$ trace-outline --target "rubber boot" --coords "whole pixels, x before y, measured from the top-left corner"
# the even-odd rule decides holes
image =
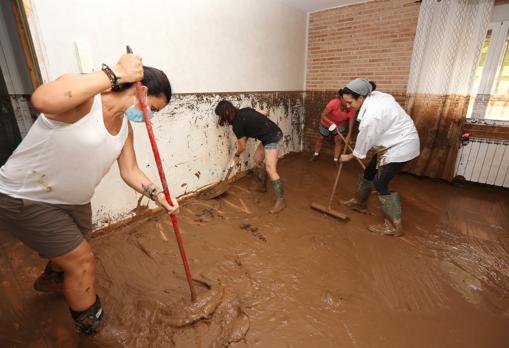
[[[276,197],[276,201],[273,207],[269,212],[269,213],[274,214],[281,212],[286,206],[285,200],[284,197],[284,189],[283,184],[279,178],[278,180],[276,180],[272,181],[272,185],[274,189]]]
[[[63,291],[64,272],[58,272],[54,271],[51,267],[51,262],[48,262],[43,273],[37,278],[33,285],[34,289],[40,292],[51,292],[62,293]]]
[[[259,186],[256,189],[256,191],[261,192],[267,192],[267,173],[265,167],[262,166],[262,167],[257,168],[256,172],[256,176],[259,182]]]
[[[96,302],[88,309],[82,312],[76,312],[70,309],[71,315],[73,318],[77,329],[81,335],[79,347],[121,347],[126,345],[128,335],[126,330],[119,329],[110,323],[107,323],[104,314],[100,299],[96,295]]]
[[[367,207],[367,202],[370,196],[373,186],[373,182],[366,179],[361,174],[358,181],[357,191],[355,197],[349,200],[344,200],[340,201],[341,204],[355,211],[365,214],[369,214]]]
[[[371,225],[368,229],[372,232],[377,233],[388,236],[394,236],[398,237],[403,235],[401,220],[401,205],[400,198],[397,192],[393,192],[388,195],[379,195],[380,205],[382,210],[386,218],[384,224],[376,225]]]

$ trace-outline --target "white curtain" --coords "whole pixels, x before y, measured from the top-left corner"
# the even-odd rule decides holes
[[[470,88],[478,62],[483,42],[491,16],[494,0],[422,0],[412,57],[407,93],[407,109],[416,124],[421,140],[421,156],[409,165],[408,171],[415,174],[448,180],[452,180],[457,152],[459,147],[460,137],[468,106]]]
[[[422,0],[412,57],[408,88],[408,94],[420,93],[425,94],[457,94],[467,96],[470,91],[470,87],[479,59],[483,41],[486,35],[495,0]]]

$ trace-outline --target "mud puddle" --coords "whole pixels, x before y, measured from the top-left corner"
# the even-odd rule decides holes
[[[474,186],[457,187],[404,175],[397,177],[392,188],[400,192],[403,200],[404,238],[398,239],[372,235],[365,227],[382,219],[374,196],[368,204],[374,216],[367,216],[347,211],[335,203],[334,208],[350,216],[351,222],[341,222],[309,209],[310,202],[327,202],[336,169],[326,158],[310,165],[307,154],[289,155],[281,161],[280,173],[286,186],[289,207],[277,216],[267,214],[274,199],[271,189],[266,195],[251,190],[257,183],[250,175],[235,183],[225,195],[211,201],[189,200],[183,203],[179,219],[192,273],[198,281],[197,290],[212,308],[197,305],[198,311],[189,306],[189,292],[169,218],[159,215],[92,239],[92,246],[97,259],[98,289],[111,322],[129,331],[128,347],[447,347],[506,347],[509,340],[509,267],[509,198],[506,191]],[[18,242],[2,236],[0,267],[0,347],[71,347],[77,340],[65,304],[60,296],[37,294],[30,288],[45,262]],[[354,194],[359,168],[354,162],[344,167],[335,202]]]

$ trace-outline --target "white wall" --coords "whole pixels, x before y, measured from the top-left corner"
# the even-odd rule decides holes
[[[256,106],[268,109],[287,137],[282,152],[301,151],[302,141],[303,105],[300,96],[287,97],[273,93],[239,93],[249,91],[301,91],[304,83],[306,24],[306,14],[276,1],[268,0],[189,0],[175,1],[157,0],[137,1],[63,0],[59,1],[31,0],[27,13],[42,73],[46,80],[51,80],[66,72],[79,72],[74,41],[84,42],[89,46],[93,64],[98,67],[103,62],[113,64],[124,51],[127,43],[142,56],[145,64],[160,68],[166,72],[176,93],[169,106],[154,118],[154,128],[172,194],[177,196],[220,180],[234,148],[235,139],[228,128],[219,129],[213,109],[222,96],[212,92],[235,92],[227,96],[238,106]],[[138,195],[123,184],[115,165],[97,189],[93,201],[95,224],[102,225],[129,217],[129,211],[135,207]],[[155,182],[159,181],[144,125],[135,125],[135,146],[139,164]],[[252,140],[248,149],[252,154],[254,144]],[[177,93],[192,93],[183,96]],[[192,95],[199,92],[206,94]]]
[[[103,62],[113,64],[125,50],[125,45],[130,44],[144,59],[144,63],[158,67],[168,73],[177,93],[198,92],[302,90],[303,84],[306,13],[272,0],[182,0],[178,1],[156,0],[118,0],[114,1],[92,0],[61,0],[57,1],[31,0],[33,19],[38,27],[36,35],[45,47],[44,64],[47,70],[47,78],[53,79],[67,72],[79,72],[73,41],[77,40],[88,43],[96,68]]]

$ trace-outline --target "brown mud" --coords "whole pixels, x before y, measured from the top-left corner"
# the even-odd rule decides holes
[[[308,154],[292,154],[280,161],[280,173],[285,185],[288,207],[278,215],[267,214],[274,200],[271,190],[266,194],[253,191],[257,180],[249,175],[234,183],[228,192],[218,199],[207,201],[192,199],[182,202],[179,220],[190,265],[202,303],[190,305],[188,288],[170,220],[165,216],[155,216],[99,235],[90,241],[97,259],[98,289],[110,324],[129,330],[128,347],[429,347],[509,347],[509,196],[507,190],[467,184],[451,185],[402,174],[393,180],[392,189],[401,193],[405,236],[400,238],[378,236],[368,232],[367,225],[382,221],[376,197],[370,199],[371,216],[348,211],[337,202],[353,196],[360,167],[353,161],[344,166],[333,208],[349,216],[350,222],[342,222],[310,209],[311,201],[326,204],[337,168],[325,156],[310,164]],[[73,347],[77,341],[66,305],[61,296],[35,293],[31,285],[46,262],[20,243],[0,232],[0,347]]]

